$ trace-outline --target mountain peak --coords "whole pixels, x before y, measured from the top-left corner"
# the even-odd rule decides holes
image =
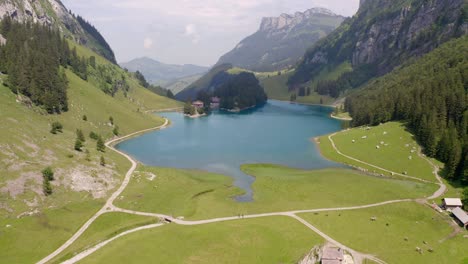
[[[284,13],[277,17],[264,17],[261,22],[260,31],[280,30],[286,27],[292,27],[303,22],[304,21],[309,19],[315,16],[332,16],[337,17],[338,15],[334,13],[330,10],[325,8],[315,7],[317,8],[312,8],[307,10],[303,12],[297,12],[293,14],[288,14]]]

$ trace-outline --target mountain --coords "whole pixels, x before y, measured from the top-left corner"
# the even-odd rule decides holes
[[[223,83],[223,81],[228,74],[227,71],[231,70],[234,67],[230,64],[222,64],[214,67],[206,74],[186,88],[180,92],[175,95],[175,98],[180,101],[195,100],[197,96],[200,91],[205,91],[212,92]]]
[[[294,88],[314,79],[325,70],[331,72],[344,63],[352,63],[353,72],[344,74],[338,82],[338,95],[348,88],[356,88],[375,76],[380,76],[387,73],[408,60],[419,57],[429,52],[448,40],[467,34],[468,30],[466,0],[397,0],[376,0],[374,1],[362,1],[358,13],[352,18],[348,19],[335,31],[309,49],[289,80],[290,87]]]
[[[193,83],[200,79],[200,78],[204,76],[200,74],[199,75],[195,75],[187,77],[180,78],[163,85],[165,89],[172,91],[175,95],[176,94],[180,92],[189,86]]]
[[[75,15],[70,11],[58,0],[0,0],[0,18],[7,16],[15,20],[22,22],[30,21],[58,28],[65,37],[70,39],[79,44],[87,47],[114,63],[116,63],[115,55],[109,45],[97,29],[81,17]]]
[[[468,2],[464,0],[367,0],[362,2],[357,14],[344,22],[339,28],[308,50],[288,81],[289,90],[312,88],[318,93],[336,98],[346,96],[345,109],[353,117],[352,126],[373,125],[395,120],[405,122],[424,148],[425,155],[436,158],[446,164],[442,174],[448,179],[456,181],[468,180],[468,138],[467,129],[468,117],[466,56],[468,41]],[[316,81],[326,74],[340,76],[332,80]],[[351,69],[343,73],[337,74],[341,65],[350,65]]]
[[[227,63],[233,64],[234,66],[254,71],[264,72],[281,70],[295,64],[304,54],[307,49],[318,40],[326,36],[341,24],[344,19],[344,17],[335,14],[329,10],[322,8],[313,8],[303,12],[296,12],[294,15],[284,14],[278,17],[271,17],[263,18],[260,28],[257,32],[241,41],[234,49],[221,57],[216,65]]]
[[[138,58],[128,62],[122,63],[121,62],[121,66],[133,72],[140,71],[144,75],[148,82],[152,84],[164,86],[168,83],[175,81],[175,80],[192,76],[206,73],[209,69],[208,67],[193,65],[190,64],[182,65],[165,64],[147,57],[142,58]]]

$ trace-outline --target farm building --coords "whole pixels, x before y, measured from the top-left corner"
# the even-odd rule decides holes
[[[468,215],[465,211],[458,207],[452,210],[452,212],[453,216],[462,224],[464,228],[467,228],[468,224]]]
[[[322,254],[321,264],[342,264],[344,260],[344,254],[342,249],[341,248],[329,247],[325,247],[323,250],[323,256]]]
[[[195,107],[198,108],[202,108],[204,107],[204,103],[202,101],[196,100],[198,101],[195,101],[191,104]]]
[[[219,97],[213,97],[212,96],[210,105],[211,109],[218,109],[220,106],[220,101],[221,101]]]
[[[444,198],[443,201],[443,206],[446,210],[450,210],[450,211],[456,208],[462,208],[463,205],[461,199],[457,198]]]

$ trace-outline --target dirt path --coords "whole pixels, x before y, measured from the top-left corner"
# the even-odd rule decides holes
[[[109,243],[119,238],[138,231],[151,229],[159,227],[163,225],[164,224],[154,224],[150,225],[144,226],[141,227],[126,231],[117,235],[90,248],[76,255],[72,258],[66,261],[62,262],[62,264],[68,264],[75,263],[81,260],[90,255],[101,248],[105,246]]]
[[[300,213],[308,213],[330,211],[338,211],[362,209],[381,206],[395,203],[410,202],[414,200],[407,199],[405,200],[400,200],[388,201],[374,204],[350,207],[330,208],[325,208],[306,210],[301,210],[281,212],[247,215],[246,215],[241,218],[237,216],[194,221],[188,221],[174,218],[167,215],[152,213],[129,210],[116,207],[113,204],[109,209],[110,212],[118,212],[136,215],[160,218],[161,219],[167,219],[176,224],[190,226],[202,225],[244,219],[250,219],[277,216],[286,216],[294,218],[321,236],[328,242],[344,249],[352,254],[356,264],[360,264],[365,259],[369,259],[381,264],[385,264],[385,262],[371,255],[358,252],[338,242],[319,230],[303,219],[296,215]],[[96,245],[76,255],[72,258],[64,262],[68,264],[75,263],[97,251],[111,242],[119,238],[138,231],[156,228],[161,226],[164,224],[153,224],[129,230]]]
[[[127,186],[130,180],[133,173],[137,166],[137,162],[133,160],[130,156],[114,148],[113,144],[122,140],[127,139],[136,135],[150,131],[165,128],[170,122],[166,119],[163,125],[153,128],[147,129],[130,134],[122,137],[116,138],[107,142],[106,145],[108,148],[122,155],[128,159],[131,163],[131,168],[127,172],[125,177],[121,185],[118,190],[114,192],[106,202],[104,206],[83,225],[74,235],[61,246],[56,250],[52,253],[38,262],[38,264],[42,264],[46,263],[58,255],[62,252],[77,240],[89,227],[96,219],[104,213],[109,212],[113,206],[113,202],[123,191]]]
[[[178,107],[174,108],[168,108],[164,109],[148,110],[144,112],[146,113],[150,113],[167,112],[171,112],[180,111],[184,109],[184,107]]]
[[[335,151],[340,155],[352,160],[383,171],[406,178],[415,180],[420,181],[426,183],[435,183],[433,182],[422,179],[412,176],[406,175],[385,169],[363,161],[352,157],[347,155],[343,153],[337,148],[335,143],[332,138],[332,137],[336,135],[338,133],[335,133],[328,136],[328,137]],[[439,183],[437,183],[440,187],[435,193],[425,199],[435,199],[439,197],[445,192],[446,188],[445,184],[442,181],[439,175],[438,174],[438,167],[434,165],[431,161],[426,158],[426,159],[434,168],[434,175],[435,175],[438,182]]]

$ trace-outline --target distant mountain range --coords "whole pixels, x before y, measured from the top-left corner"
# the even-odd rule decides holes
[[[130,71],[134,72],[139,71],[144,75],[147,81],[151,84],[157,85],[166,86],[166,84],[170,84],[179,79],[185,79],[185,78],[197,75],[201,75],[209,71],[209,67],[200,66],[188,64],[182,65],[166,64],[150,58],[146,57],[142,57],[120,64],[122,67],[126,68]]]
[[[322,8],[313,8],[303,12],[297,12],[293,15],[283,14],[278,17],[271,17],[263,18],[260,28],[257,32],[241,41],[234,49],[220,58],[217,65],[229,63],[234,66],[254,71],[266,72],[279,70],[296,64],[308,49],[316,42],[330,33],[335,29],[343,22],[345,18],[335,14],[330,10]]]

